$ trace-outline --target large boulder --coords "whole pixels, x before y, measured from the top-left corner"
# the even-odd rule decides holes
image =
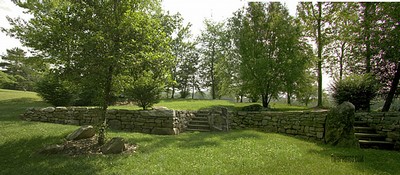
[[[119,137],[115,137],[101,147],[101,152],[104,154],[117,154],[121,153],[126,149],[125,146],[124,139]]]
[[[90,138],[94,136],[96,132],[93,126],[89,125],[87,126],[83,126],[76,130],[72,133],[68,135],[66,139],[69,140],[78,140],[83,139]]]
[[[354,132],[355,110],[355,106],[349,102],[344,102],[337,107],[332,109],[328,114],[326,119],[325,130],[325,143],[335,146],[359,148],[359,143],[357,138],[355,137]]]

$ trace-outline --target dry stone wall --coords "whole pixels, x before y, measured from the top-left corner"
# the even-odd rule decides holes
[[[237,112],[229,111],[227,115],[227,122],[230,129],[255,129],[269,132],[282,133],[312,140],[318,140],[322,141],[324,137],[324,132],[325,122],[328,111],[316,112],[281,112],[259,111],[239,111]],[[199,115],[209,114],[209,118],[213,118],[214,125],[222,125],[215,121],[220,118],[224,118],[222,124],[224,124],[225,119],[221,111],[215,109],[208,111],[179,111],[164,109],[159,109],[146,111],[130,110],[120,110],[112,109],[107,112],[108,123],[110,128],[121,130],[145,133],[158,134],[178,134],[185,131],[191,119]],[[48,107],[46,108],[31,108],[21,115],[22,119],[30,121],[35,121],[76,125],[92,125],[99,122],[100,108],[70,107]],[[377,130],[377,133],[387,137],[387,140],[399,143],[400,139],[400,113],[385,113],[373,112],[371,113],[356,113],[356,119],[366,121],[369,125]]]
[[[282,133],[290,135],[294,135],[301,138],[313,140],[318,140],[322,141],[324,136],[324,126],[327,113],[326,111],[320,112],[281,112],[259,111],[240,111],[235,114],[230,113],[230,120],[231,118],[230,126],[232,129],[245,128],[249,128],[261,130],[269,132]]]
[[[110,128],[114,129],[144,133],[159,134],[175,134],[174,129],[173,119],[175,115],[175,111],[162,109],[160,110],[140,111],[136,110],[116,110],[112,109],[107,111],[108,124]],[[98,108],[72,107],[48,107],[46,108],[31,108],[21,115],[22,119],[30,121],[35,121],[76,125],[93,125],[99,123],[100,114],[101,110]]]

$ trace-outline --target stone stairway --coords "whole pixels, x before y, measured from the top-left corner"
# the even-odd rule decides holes
[[[386,149],[390,150],[394,148],[394,143],[392,142],[386,141],[386,137],[381,135],[377,133],[375,129],[369,126],[367,122],[365,121],[356,120],[354,123],[355,135],[358,140],[359,138],[360,147],[363,148],[385,149]]]
[[[207,132],[211,131],[209,123],[208,118],[209,113],[207,113],[199,111],[196,115],[197,116],[193,117],[191,121],[190,120],[187,128],[186,131],[192,131]]]

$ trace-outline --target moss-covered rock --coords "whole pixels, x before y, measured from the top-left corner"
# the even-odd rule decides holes
[[[332,109],[328,114],[326,119],[325,134],[325,143],[336,146],[345,147],[353,147],[359,148],[359,143],[357,138],[355,137],[354,132],[355,110],[354,105],[349,102],[344,102],[337,107]]]

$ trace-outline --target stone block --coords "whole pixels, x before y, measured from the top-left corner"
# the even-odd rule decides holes
[[[93,126],[88,125],[90,126],[83,126],[76,130],[72,133],[68,135],[66,139],[69,140],[78,140],[83,139],[90,138],[94,136],[96,131],[95,130],[93,127]]]
[[[118,120],[110,120],[109,119],[108,124],[111,129],[121,129],[121,122]]]
[[[101,147],[101,150],[103,154],[117,154],[121,153],[126,149],[125,146],[124,139],[119,137],[115,137]]]

